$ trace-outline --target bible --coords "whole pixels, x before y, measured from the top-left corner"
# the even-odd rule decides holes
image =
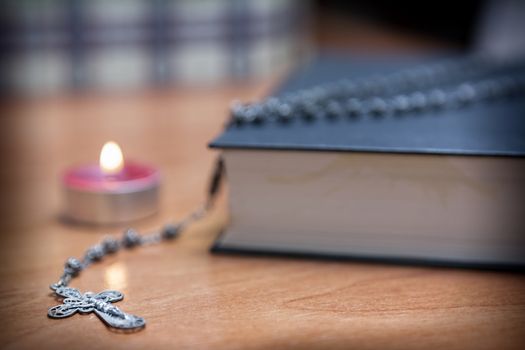
[[[472,62],[461,58],[447,59],[413,59],[397,57],[382,59],[324,56],[294,73],[266,102],[240,108],[239,116],[209,145],[220,150],[224,159],[229,188],[230,223],[212,247],[213,252],[261,253],[341,258],[408,263],[498,268],[522,268],[525,264],[524,200],[525,176],[525,102],[522,95],[524,70],[521,65],[500,65],[495,68],[485,62]]]

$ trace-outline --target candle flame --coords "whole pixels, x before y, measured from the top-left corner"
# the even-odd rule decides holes
[[[124,162],[123,161],[123,155],[121,150],[119,146],[116,142],[110,141],[105,143],[101,150],[100,155],[99,164],[102,172],[108,175],[113,175],[118,173],[122,170]]]

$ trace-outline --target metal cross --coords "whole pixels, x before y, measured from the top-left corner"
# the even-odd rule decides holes
[[[92,292],[80,293],[77,289],[68,287],[59,287],[54,291],[58,296],[63,297],[63,304],[52,307],[47,311],[50,318],[63,318],[71,316],[77,312],[84,313],[89,313],[94,312],[101,320],[105,322],[108,326],[121,329],[137,329],[145,327],[145,320],[137,316],[125,313],[111,303],[122,300],[124,296],[120,291],[108,290],[96,294]]]

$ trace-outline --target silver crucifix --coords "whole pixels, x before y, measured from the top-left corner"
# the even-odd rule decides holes
[[[125,313],[111,303],[119,301],[123,299],[123,295],[120,291],[108,290],[96,294],[91,292],[81,293],[76,288],[64,287],[59,287],[54,291],[58,296],[63,297],[63,304],[52,307],[47,311],[50,318],[63,318],[71,316],[77,312],[84,313],[89,313],[94,312],[101,320],[105,322],[108,326],[121,329],[137,329],[145,327],[145,320],[140,317]]]

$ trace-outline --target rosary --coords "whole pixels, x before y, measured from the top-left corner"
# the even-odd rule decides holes
[[[247,104],[232,104],[230,120],[226,127],[241,127],[245,124],[261,125],[268,122],[290,123],[297,119],[312,122],[318,119],[355,118],[364,116],[381,117],[441,109],[463,107],[470,104],[521,95],[525,92],[525,75],[523,63],[498,61],[480,56],[468,56],[463,58],[429,64],[385,75],[363,79],[343,80],[299,91],[279,98],[271,97],[259,103]],[[62,299],[62,304],[50,308],[47,315],[51,318],[65,318],[77,313],[85,314],[93,312],[109,327],[126,330],[140,330],[146,326],[145,319],[124,312],[112,304],[123,299],[123,294],[118,291],[109,290],[98,293],[89,292],[83,293],[68,286],[71,280],[92,264],[100,261],[107,255],[113,254],[122,249],[130,249],[175,239],[187,225],[204,217],[213,207],[224,176],[224,164],[220,155],[215,164],[204,205],[178,223],[168,224],[158,231],[143,236],[128,228],[120,239],[110,237],[89,248],[81,259],[67,258],[63,273],[57,282],[49,286],[58,299]]]

